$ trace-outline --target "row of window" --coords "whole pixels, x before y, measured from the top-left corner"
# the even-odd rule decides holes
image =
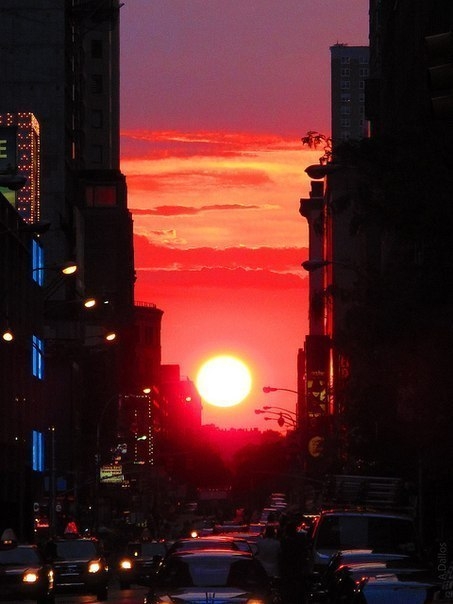
[[[340,101],[343,103],[350,103],[351,101],[351,95],[350,93],[342,92],[340,96]],[[365,93],[360,93],[358,99],[359,103],[364,103],[365,101]]]
[[[351,71],[353,71],[349,68],[341,68],[340,73],[341,77],[350,77],[351,75]],[[359,76],[362,77],[367,78],[369,75],[369,69],[367,68],[360,68],[359,71]]]
[[[341,59],[341,64],[350,64],[351,62],[351,56],[342,56]],[[364,64],[368,65],[369,61],[367,56],[360,56],[358,60],[359,60],[359,64]]]
[[[340,106],[340,114],[343,115],[350,115],[351,113],[351,109],[352,109],[350,104],[344,104]],[[358,110],[360,114],[364,114],[365,112],[365,108],[364,104],[360,104],[362,105],[359,105]]]
[[[341,80],[340,83],[340,88],[343,90],[347,90],[351,89],[351,81],[349,80]],[[358,84],[358,88],[363,90],[364,88],[365,90],[365,82],[364,80],[360,80]]]

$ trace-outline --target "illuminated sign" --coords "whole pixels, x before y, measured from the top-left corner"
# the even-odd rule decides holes
[[[37,222],[40,217],[40,138],[38,121],[32,113],[7,113],[0,115],[0,173],[7,174],[17,174],[26,177],[26,184],[19,191],[12,191],[4,187],[0,187],[0,191],[16,209],[26,222]]]
[[[109,484],[121,483],[124,479],[121,465],[103,465],[100,470],[100,481],[103,483],[111,483]]]

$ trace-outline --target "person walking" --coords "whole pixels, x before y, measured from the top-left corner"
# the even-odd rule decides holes
[[[263,537],[257,541],[257,545],[256,556],[261,563],[274,584],[280,579],[280,566],[281,546],[274,527],[269,525],[265,529]]]

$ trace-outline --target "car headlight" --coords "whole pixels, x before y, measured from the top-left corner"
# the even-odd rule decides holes
[[[88,566],[88,572],[94,574],[100,572],[103,568],[102,564],[98,561],[91,561]]]
[[[23,579],[22,579],[24,583],[35,583],[39,580],[38,573],[34,571],[26,571],[23,576]]]
[[[131,570],[132,568],[132,564],[131,560],[127,559],[123,559],[122,561],[121,559],[120,566],[119,564],[121,570]]]

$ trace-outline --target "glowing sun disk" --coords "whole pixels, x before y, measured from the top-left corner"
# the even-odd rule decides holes
[[[251,374],[245,364],[237,358],[229,355],[220,355],[210,359],[203,364],[198,373],[196,379],[196,384],[201,397],[208,403],[218,407],[228,407],[236,405],[243,401],[249,393],[251,388],[252,382]]]

